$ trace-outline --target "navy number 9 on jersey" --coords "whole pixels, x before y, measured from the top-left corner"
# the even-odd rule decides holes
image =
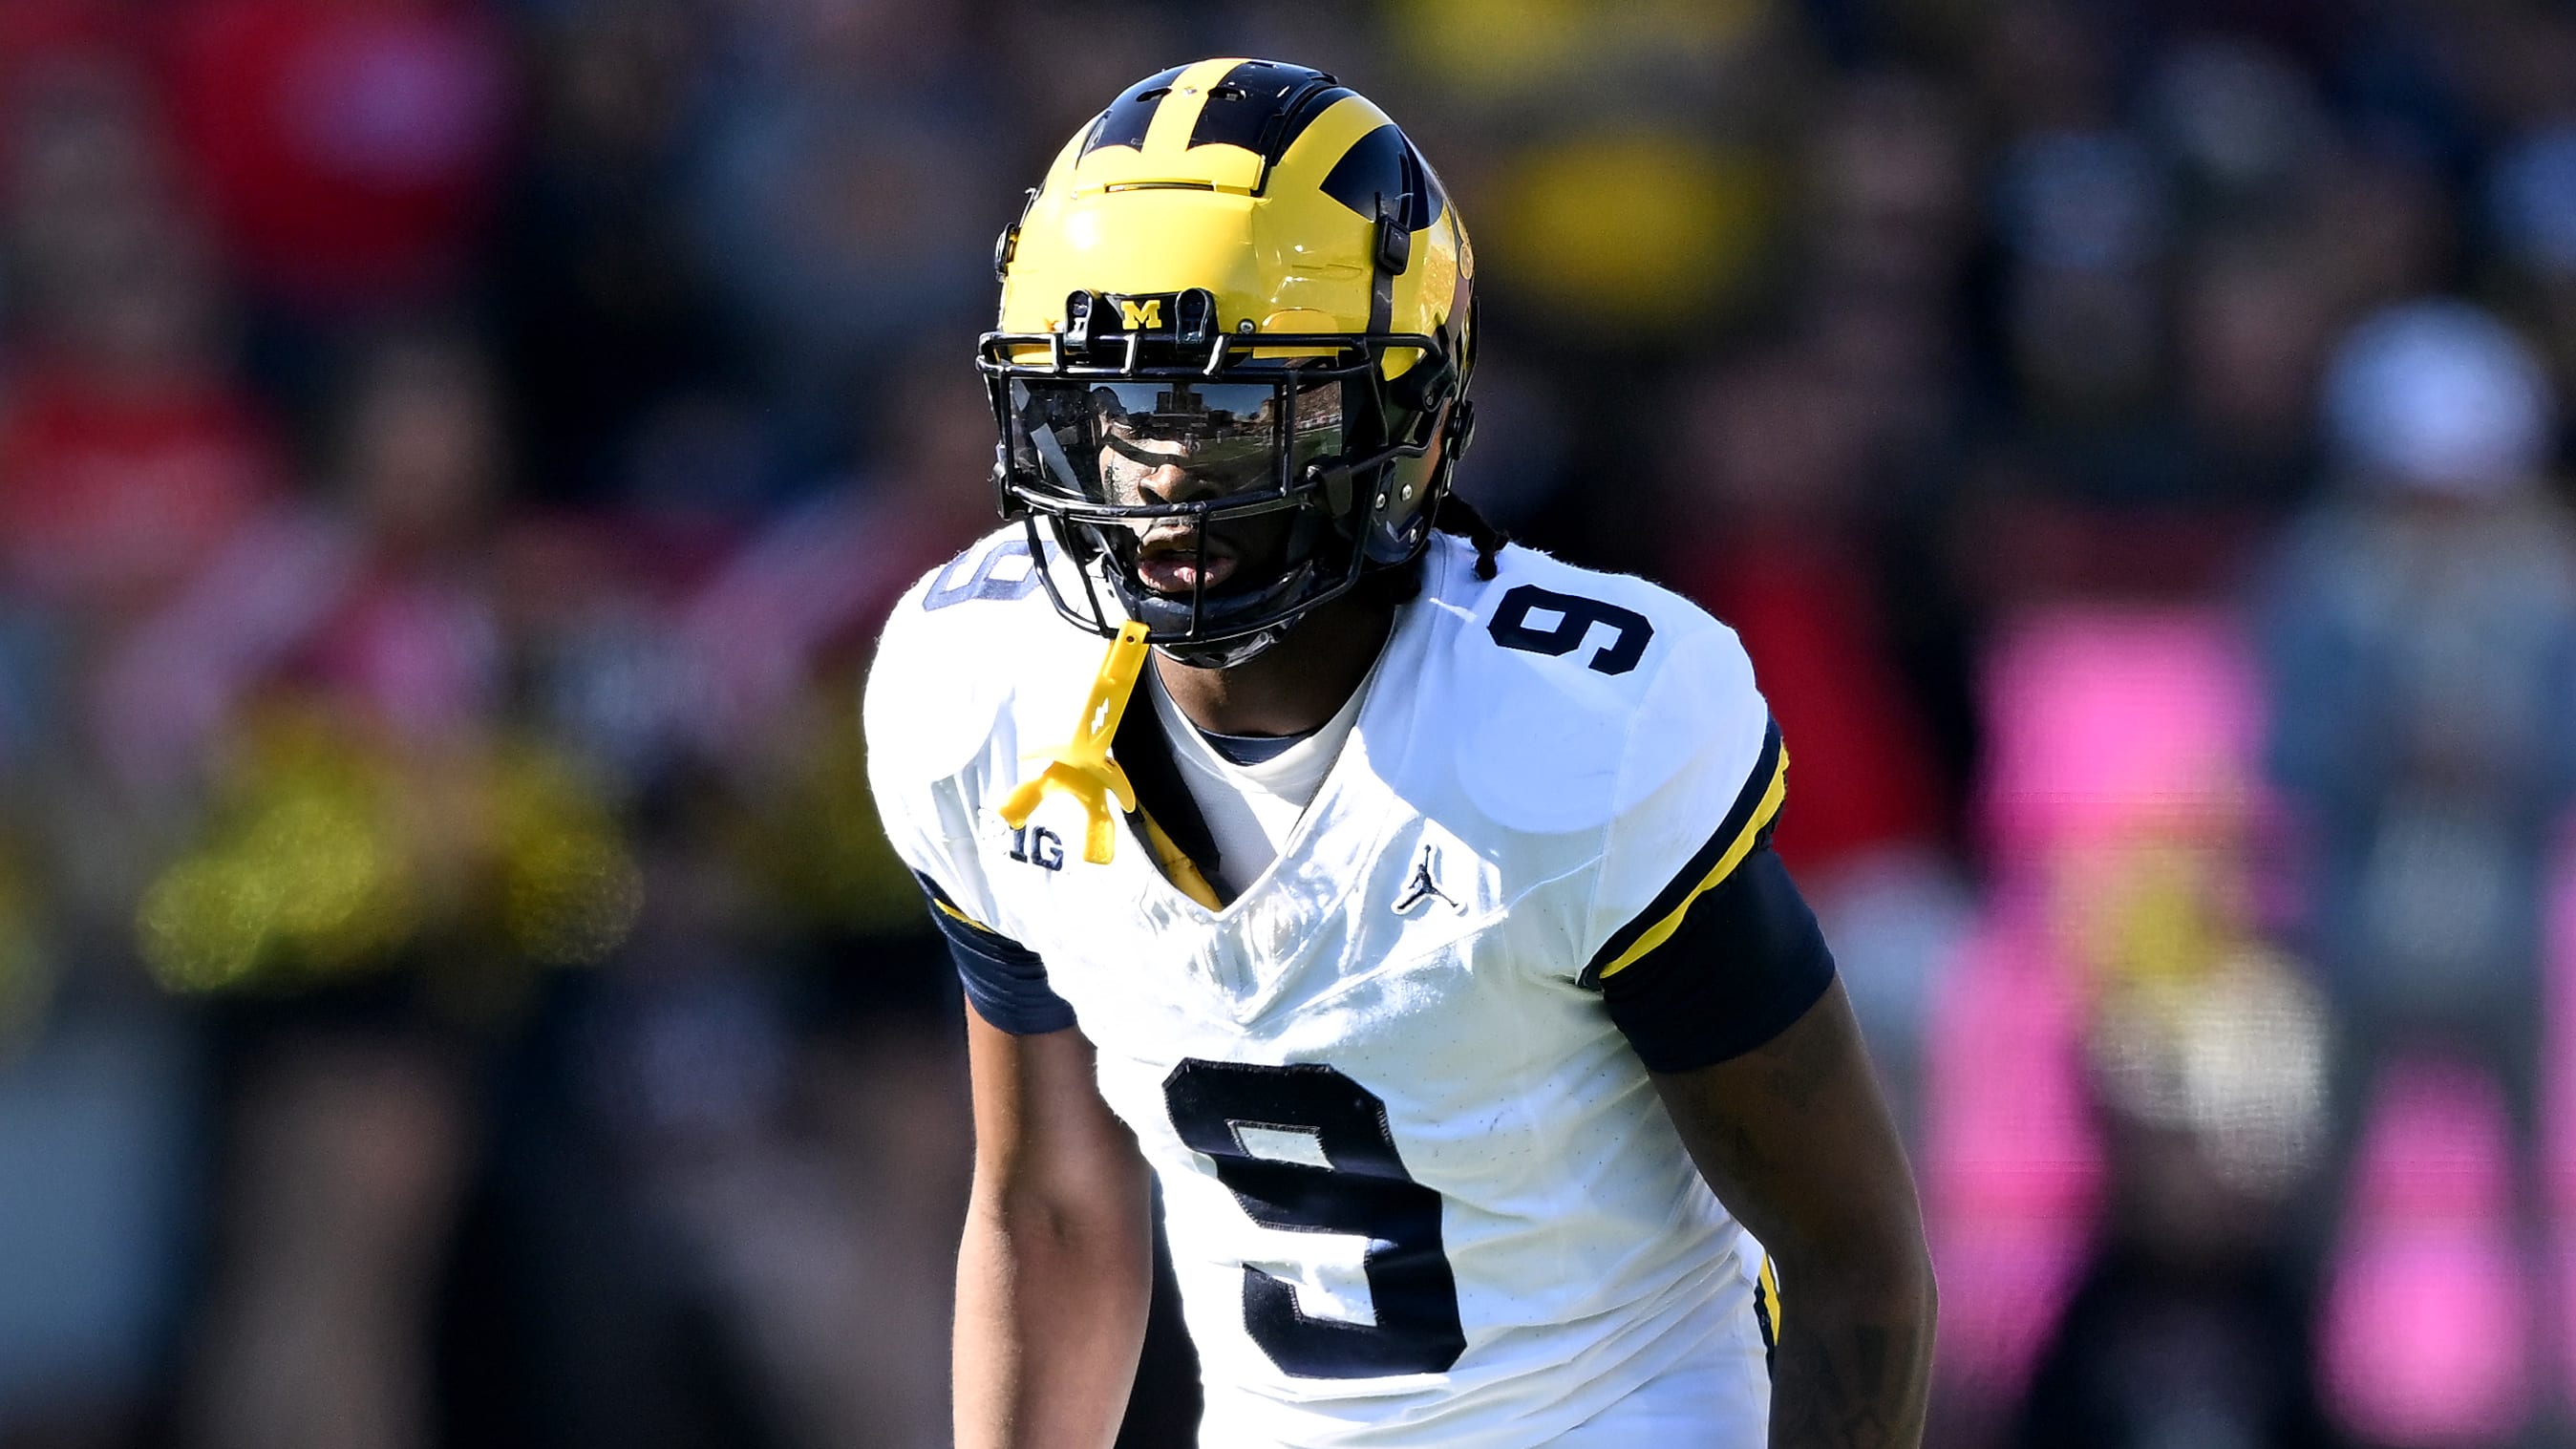
[[[922,599],[923,610],[933,612],[961,603],[979,600],[1013,601],[1025,597],[1042,586],[1041,566],[1024,537],[1005,538],[976,559],[972,550],[954,557],[942,570]],[[970,558],[975,560],[971,572],[959,577]],[[1017,560],[1019,568],[1008,567]]]
[[[1363,1264],[1377,1323],[1373,1325],[1310,1317],[1299,1307],[1292,1284],[1246,1264],[1244,1304],[1248,1332],[1283,1373],[1305,1378],[1356,1378],[1446,1372],[1465,1350],[1454,1275],[1442,1248],[1440,1195],[1409,1177],[1398,1156],[1382,1100],[1329,1065],[1266,1066],[1183,1059],[1165,1080],[1165,1095],[1175,1129],[1185,1145],[1212,1158],[1217,1175],[1254,1221],[1268,1228],[1351,1235],[1369,1240]],[[1244,1144],[1244,1128],[1311,1135],[1328,1166],[1255,1154]]]
[[[1565,656],[1583,644],[1595,624],[1607,625],[1615,632],[1612,641],[1595,652],[1587,662],[1590,669],[1613,676],[1635,669],[1654,633],[1651,623],[1642,614],[1614,604],[1549,590],[1533,584],[1520,584],[1505,594],[1487,630],[1501,647],[1551,656]],[[1542,613],[1556,616],[1551,627],[1535,627],[1531,620]]]

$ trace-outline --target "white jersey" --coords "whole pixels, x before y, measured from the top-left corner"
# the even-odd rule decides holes
[[[1762,1252],[1705,1186],[1585,969],[1636,935],[1765,765],[1768,716],[1735,635],[1683,600],[1637,578],[1589,573],[1518,547],[1482,582],[1463,543],[1434,534],[1420,598],[1402,608],[1345,744],[1277,859],[1219,911],[1178,890],[1126,820],[1108,864],[1084,861],[1079,804],[1051,795],[1021,833],[1002,825],[995,808],[1072,729],[1106,647],[1059,620],[1032,573],[1020,534],[1005,532],[923,581],[897,605],[869,680],[865,717],[873,787],[896,849],[966,916],[1032,951],[1097,1052],[1099,1089],[1157,1170],[1187,1321],[1203,1362],[1206,1446],[1453,1446],[1458,1449],[1663,1442],[1684,1423],[1694,1444],[1744,1449],[1763,1443],[1769,1389],[1754,1289]]]
[[[1225,862],[1226,879],[1248,882],[1266,870],[1292,835],[1336,759],[1369,690],[1364,684],[1327,723],[1266,759],[1244,764],[1226,758],[1198,731],[1149,670],[1137,687],[1139,709],[1151,703],[1179,773],[1208,828],[1211,843]]]

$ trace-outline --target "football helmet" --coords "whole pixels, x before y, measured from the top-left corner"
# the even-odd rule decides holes
[[[994,478],[1003,515],[1025,520],[1048,592],[1067,619],[1106,637],[1132,618],[1165,653],[1200,668],[1234,665],[1274,643],[1309,610],[1419,555],[1473,421],[1465,395],[1475,349],[1472,249],[1453,205],[1417,148],[1380,108],[1319,70],[1229,57],[1172,68],[1134,83],[1066,144],[996,248],[1000,317],[977,351],[1001,435]]]

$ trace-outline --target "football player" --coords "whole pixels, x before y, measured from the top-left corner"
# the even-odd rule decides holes
[[[1138,81],[1068,143],[997,248],[1001,318],[978,352],[1002,435],[996,479],[1007,526],[923,581],[898,604],[867,687],[871,780],[891,836],[920,878],[964,978],[978,1147],[959,1272],[954,1415],[967,1449],[1110,1443],[1135,1371],[1148,1296],[1150,1168],[1205,1375],[1205,1446],[1912,1445],[1924,1412],[1934,1294],[1911,1180],[1818,928],[1769,847],[1787,760],[1734,634],[1665,590],[1504,544],[1448,488],[1471,431],[1475,260],[1453,202],[1401,129],[1330,75],[1286,64],[1221,58]]]

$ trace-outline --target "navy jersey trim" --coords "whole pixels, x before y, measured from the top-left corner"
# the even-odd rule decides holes
[[[1179,768],[1159,720],[1159,712],[1148,700],[1124,711],[1110,750],[1128,774],[1140,808],[1129,817],[1140,837],[1145,837],[1148,816],[1224,902],[1233,898],[1222,882],[1223,860],[1209,825]],[[1140,682],[1139,689],[1160,687],[1150,680]]]
[[[1313,735],[1314,731],[1278,736],[1224,734],[1200,728],[1199,735],[1221,758],[1238,767],[1252,767],[1274,760]]]
[[[1671,938],[1600,986],[1609,1014],[1651,1072],[1682,1072],[1710,1066],[1759,1048],[1793,1024],[1825,994],[1837,970],[1817,922],[1766,836],[1723,881],[1698,899]]]
[[[928,897],[932,919],[947,942],[967,999],[980,1017],[999,1030],[1015,1035],[1040,1035],[1074,1026],[1074,1010],[1049,986],[1043,961],[1035,952],[967,916],[928,875],[914,873]]]
[[[1606,978],[1623,973],[1623,959],[1652,931],[1694,906],[1695,897],[1718,884],[1709,878],[1732,853],[1740,851],[1747,834],[1770,824],[1763,814],[1767,806],[1776,810],[1773,788],[1784,768],[1782,736],[1776,721],[1770,721],[1755,764],[1735,801],[1712,835],[1646,907],[1607,940],[1586,965],[1578,980],[1586,988],[1598,988]]]

